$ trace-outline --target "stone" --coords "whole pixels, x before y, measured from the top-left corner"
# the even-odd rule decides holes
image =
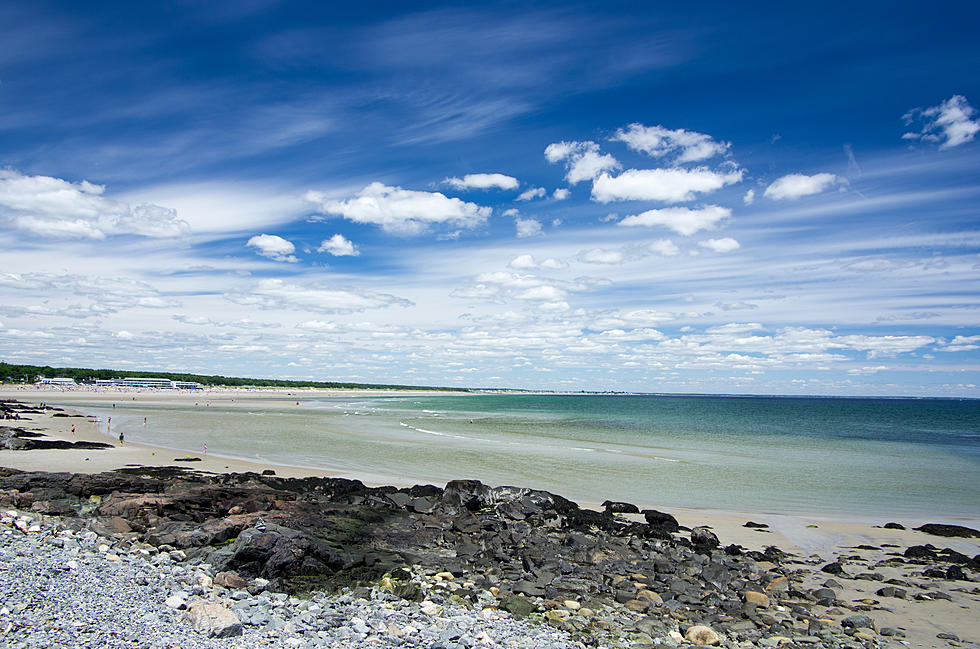
[[[500,608],[507,611],[516,617],[523,618],[531,614],[535,609],[534,605],[525,598],[516,595],[512,595],[501,601]]]
[[[234,612],[219,604],[199,600],[188,605],[188,609],[185,614],[186,618],[196,630],[203,633],[209,637],[216,637],[221,638],[237,636],[242,634],[242,624]]]
[[[914,529],[919,531],[938,536],[949,537],[976,538],[980,538],[980,530],[958,525],[928,523]]]
[[[183,598],[176,595],[172,595],[167,597],[165,601],[165,605],[172,609],[179,610],[183,610],[187,608],[186,602]]]
[[[768,592],[775,592],[784,591],[789,589],[789,580],[784,576],[777,576],[768,583],[764,589]]]
[[[605,508],[606,512],[613,513],[624,513],[637,514],[641,512],[636,505],[630,503],[613,501],[608,500],[603,502],[601,506]]]
[[[214,585],[230,589],[246,589],[248,582],[233,571],[223,571],[216,574],[213,579]]]
[[[762,593],[755,591],[746,591],[743,596],[746,602],[762,608],[768,608],[770,603],[769,597]]]
[[[905,526],[898,523],[892,522],[884,524],[883,528],[885,529],[906,530]]]
[[[719,644],[721,640],[720,636],[708,626],[700,625],[695,625],[688,628],[684,636],[684,640],[692,644],[706,646]]]
[[[835,561],[827,564],[822,567],[821,571],[825,573],[837,575],[841,575],[845,572],[843,567],[840,562]]]
[[[905,637],[905,632],[900,629],[892,627],[882,627],[879,632],[880,636],[893,637]]]
[[[844,618],[841,622],[841,626],[845,628],[866,628],[875,629],[875,622],[869,616],[862,614],[857,614]]]
[[[705,526],[697,526],[692,529],[690,539],[697,551],[709,553],[720,545],[719,539],[709,527]]]
[[[891,597],[903,599],[906,599],[907,595],[907,590],[893,586],[887,586],[881,588],[876,591],[876,595],[883,597]]]
[[[624,607],[631,611],[638,612],[645,612],[649,607],[649,602],[647,601],[636,599],[632,599],[624,602]]]
[[[651,603],[651,605],[659,605],[663,603],[661,596],[657,593],[648,589],[640,589],[636,595],[636,599],[645,600]]]
[[[852,637],[858,640],[865,642],[875,642],[875,634],[866,630],[859,630],[854,633]]]

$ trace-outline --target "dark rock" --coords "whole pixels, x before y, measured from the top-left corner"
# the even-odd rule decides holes
[[[938,536],[949,537],[980,538],[980,531],[968,527],[957,525],[928,523],[914,529],[915,530]]]
[[[875,629],[875,624],[873,619],[866,615],[862,614],[857,614],[845,618],[841,620],[841,626],[845,628],[868,628]]]
[[[821,569],[822,572],[830,574],[839,575],[845,574],[845,571],[843,567],[840,562],[835,561],[824,566]]]
[[[705,526],[700,526],[692,529],[690,538],[695,550],[702,553],[709,554],[720,545],[719,539],[709,527]]]
[[[675,517],[670,514],[650,509],[646,509],[641,512],[649,526],[658,533],[665,536],[663,538],[670,538],[671,533],[679,531],[680,527],[678,522]]]
[[[515,595],[511,595],[501,601],[499,607],[507,611],[518,618],[524,618],[531,614],[535,610],[535,606],[525,598]]]
[[[968,580],[966,575],[960,566],[956,565],[952,565],[947,569],[945,574],[945,578],[949,580]]]
[[[883,597],[891,597],[903,599],[906,599],[907,595],[907,590],[893,586],[886,586],[876,590],[876,595]]]
[[[636,514],[641,512],[636,505],[630,503],[605,500],[602,505],[608,513],[625,513]]]
[[[752,521],[748,521],[742,526],[748,528],[764,529],[770,526],[767,524],[754,522]]]
[[[883,526],[884,529],[888,529],[905,530],[905,526],[898,523],[890,522]]]
[[[266,476],[272,476],[277,475],[275,471],[271,469],[266,469],[261,472],[261,475]]]

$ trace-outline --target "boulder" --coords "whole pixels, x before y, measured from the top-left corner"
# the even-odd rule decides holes
[[[719,540],[710,527],[704,526],[693,527],[691,534],[691,541],[696,551],[708,554],[720,545]]]
[[[913,529],[937,536],[949,537],[980,538],[980,530],[958,525],[929,523]]]
[[[720,636],[713,630],[709,627],[702,625],[695,625],[688,628],[684,636],[684,640],[692,644],[706,646],[719,644],[721,640]]]
[[[184,614],[186,620],[191,623],[196,630],[208,636],[222,638],[242,635],[242,624],[234,612],[217,603],[199,600],[188,604],[188,611]]]
[[[651,531],[662,538],[669,539],[671,533],[679,531],[680,527],[678,522],[675,517],[667,513],[650,509],[646,509],[641,512]]]
[[[605,500],[602,505],[607,513],[624,513],[637,514],[641,512],[636,505],[630,503]]]
[[[744,596],[745,602],[763,608],[768,608],[770,601],[767,595],[756,591],[746,591],[743,596]]]

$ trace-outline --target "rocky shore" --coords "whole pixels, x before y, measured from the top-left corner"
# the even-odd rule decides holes
[[[722,544],[709,527],[681,528],[672,515],[611,501],[595,512],[549,492],[460,480],[446,486],[368,487],[357,481],[335,478],[281,478],[271,473],[209,474],[180,467],[135,467],[101,474],[45,473],[0,469],[0,508],[6,509],[0,535],[0,638],[13,647],[82,646],[144,647],[279,646],[290,647],[399,646],[431,648],[715,645],[729,647],[846,647],[977,646],[977,628],[941,629],[923,643],[901,619],[901,606],[959,606],[978,610],[980,558],[930,544],[944,539],[921,531],[924,543],[903,548],[856,547],[831,562],[790,555],[772,546],[761,552]],[[975,530],[931,528],[934,533],[969,534]]]

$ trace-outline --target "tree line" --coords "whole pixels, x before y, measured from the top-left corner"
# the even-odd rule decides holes
[[[8,382],[22,382],[31,383],[41,376],[50,378],[57,377],[71,378],[80,383],[117,378],[164,378],[175,381],[197,382],[205,386],[311,388],[338,389],[431,390],[446,391],[465,391],[465,388],[360,383],[231,377],[216,375],[204,375],[180,372],[132,371],[122,371],[109,369],[72,368],[29,365],[19,365],[0,362],[0,380]]]

